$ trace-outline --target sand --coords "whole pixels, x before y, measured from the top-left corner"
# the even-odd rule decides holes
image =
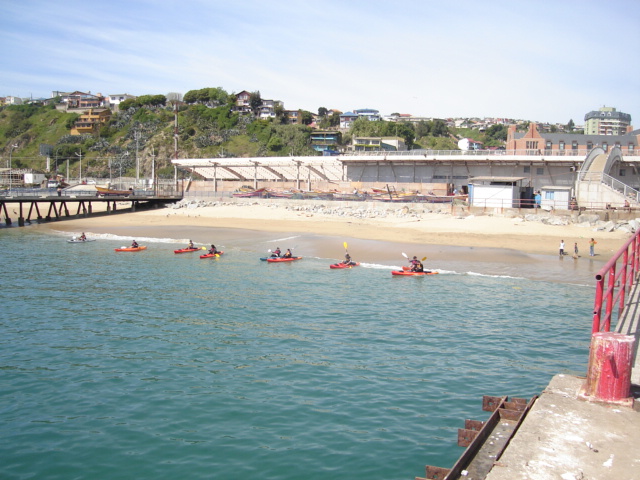
[[[395,243],[501,249],[544,255],[557,255],[560,241],[564,239],[566,252],[572,255],[574,245],[577,241],[581,256],[588,256],[589,249],[588,242],[592,237],[597,241],[596,250],[599,258],[610,258],[630,236],[628,232],[598,230],[593,226],[571,225],[550,225],[537,221],[525,221],[522,216],[512,218],[496,215],[479,215],[425,212],[419,206],[417,215],[390,215],[385,218],[368,218],[295,210],[304,206],[301,202],[290,203],[280,200],[252,200],[234,203],[221,202],[215,206],[192,208],[167,208],[79,219],[68,222],[54,222],[56,230],[72,232],[87,231],[98,233],[109,233],[116,229],[125,229],[135,236],[136,227],[156,227],[159,232],[163,228],[182,227],[185,239],[202,227],[250,230],[254,231],[321,235],[349,239],[361,239]],[[209,243],[209,238],[193,238],[196,242]],[[373,206],[396,211],[397,206]],[[358,205],[348,208],[369,208]]]

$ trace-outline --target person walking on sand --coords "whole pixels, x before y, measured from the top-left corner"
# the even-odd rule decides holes
[[[564,240],[562,240],[560,241],[559,250],[559,255],[562,256],[564,255],[564,249],[565,247]]]
[[[591,238],[589,242],[590,256],[595,256],[595,245],[597,242],[593,239],[595,238]]]
[[[574,245],[574,258],[577,258],[579,255],[579,250],[577,242],[575,242]]]

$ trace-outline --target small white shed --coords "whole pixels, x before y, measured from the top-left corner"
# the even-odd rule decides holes
[[[546,186],[540,188],[541,196],[541,207],[548,209],[561,209],[568,210],[570,207],[570,203],[572,195],[572,187],[568,186]]]
[[[527,177],[474,177],[469,179],[469,202],[471,206],[480,207],[505,208],[519,208],[522,204],[523,194],[531,190],[529,187],[522,187],[521,182]]]

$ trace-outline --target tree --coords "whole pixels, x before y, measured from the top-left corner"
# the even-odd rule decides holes
[[[259,91],[255,91],[250,94],[249,103],[249,105],[253,113],[257,116],[262,105],[262,101],[261,96]]]
[[[300,117],[301,119],[301,123],[304,125],[310,125],[313,121],[313,116],[311,112],[304,110],[299,110]]]
[[[569,132],[571,132],[574,130],[575,126],[574,121],[571,119],[570,119],[566,126],[566,130]]]
[[[325,117],[328,115],[329,111],[327,108],[323,107],[319,107],[318,110],[318,116],[321,117]]]

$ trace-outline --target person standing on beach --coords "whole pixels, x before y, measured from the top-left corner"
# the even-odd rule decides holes
[[[577,242],[575,242],[574,245],[574,258],[577,258],[579,255],[579,250]]]
[[[595,256],[595,245],[597,242],[593,239],[595,238],[591,238],[589,242],[590,256]]]
[[[564,240],[562,240],[560,241],[559,250],[559,255],[562,256],[564,255],[564,249],[565,247]]]

